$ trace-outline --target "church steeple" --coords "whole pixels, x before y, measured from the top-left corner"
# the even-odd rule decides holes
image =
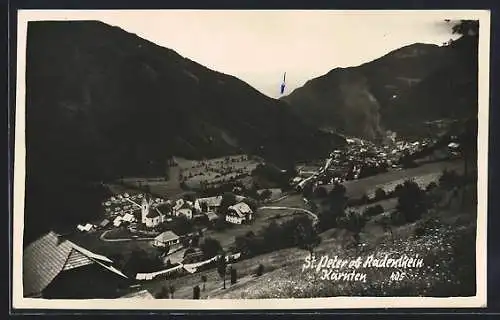
[[[141,207],[141,222],[144,223],[146,222],[146,218],[149,212],[150,208],[150,204],[151,202],[146,199],[147,197],[148,196],[144,196],[142,200]]]

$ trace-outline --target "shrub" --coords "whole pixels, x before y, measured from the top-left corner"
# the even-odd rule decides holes
[[[218,254],[222,249],[222,247],[219,241],[215,239],[211,238],[206,238],[202,244],[200,245],[200,249],[201,249],[205,257],[206,258],[210,258]]]
[[[364,194],[360,199],[360,204],[365,204],[370,202],[370,197],[366,194]]]
[[[314,196],[318,198],[324,198],[328,196],[328,194],[327,190],[323,187],[317,187],[314,191]]]
[[[378,215],[383,213],[384,212],[384,208],[380,205],[374,205],[376,206],[372,206],[365,209],[364,214],[366,217],[370,217]]]
[[[429,183],[426,188],[426,191],[430,191],[435,189],[437,186],[436,182],[433,181]]]
[[[396,212],[392,212],[389,216],[389,223],[392,225],[397,225],[395,226],[401,225],[405,223],[405,219],[403,214],[400,212],[394,211]]]
[[[215,220],[214,225],[214,229],[218,231],[221,231],[227,228],[228,227],[228,223],[225,220],[224,215],[219,215],[219,217]]]
[[[429,218],[418,222],[418,223],[414,231],[414,235],[417,237],[420,237],[426,234],[429,230],[434,229],[439,227],[439,221],[433,218]]]
[[[205,290],[207,279],[206,275],[202,275],[201,278],[202,283],[203,281],[203,291],[205,291]]]
[[[450,189],[460,184],[460,176],[454,171],[449,171],[445,169],[439,179],[439,185],[447,189]]]
[[[262,275],[264,271],[264,266],[263,264],[259,264],[259,265],[256,270],[256,275],[258,276],[262,276]]]
[[[425,210],[425,194],[423,190],[421,190],[417,183],[413,181],[408,180],[404,182],[404,183],[400,191],[399,190],[397,210],[403,214],[404,218],[407,222],[411,222],[415,221],[420,218],[420,217]]]
[[[378,200],[382,200],[386,198],[386,194],[385,190],[381,188],[377,188],[375,191],[375,199]]]
[[[268,199],[272,196],[272,192],[268,189],[266,189],[262,191],[261,196],[262,199]]]
[[[339,226],[357,234],[358,233],[364,228],[367,219],[360,214],[356,212],[352,211],[348,211],[344,216],[337,218],[337,222]]]
[[[193,299],[200,299],[200,288],[197,284],[194,288],[193,286]]]
[[[233,267],[232,266],[230,273],[230,278],[231,284],[235,284],[237,281],[237,272],[235,268]]]
[[[168,299],[169,297],[169,291],[167,287],[163,286],[160,291],[160,292],[157,293],[155,297],[157,299]]]

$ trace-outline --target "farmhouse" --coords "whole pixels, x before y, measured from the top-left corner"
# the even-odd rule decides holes
[[[77,227],[78,230],[84,232],[84,231],[87,232],[91,231],[94,227],[92,224],[88,223],[85,225],[80,225],[80,223]]]
[[[177,235],[173,232],[169,230],[168,230],[158,235],[154,240],[154,241],[153,245],[157,247],[166,247],[176,245],[180,243],[179,236]]]
[[[107,219],[103,219],[99,225],[102,228],[106,228],[110,223],[111,222]]]
[[[128,283],[128,277],[112,266],[113,261],[106,257],[92,252],[68,240],[62,239],[60,235],[50,232],[28,246],[23,253],[23,296],[31,298],[64,298],[68,299],[75,298],[115,298],[117,285]],[[87,284],[92,280],[92,286]]]
[[[192,207],[193,209],[193,203],[189,201],[185,201],[182,199],[178,199],[173,209],[173,215],[178,217],[179,216],[184,216],[188,219],[192,219],[193,217],[193,212]]]
[[[195,200],[195,202],[194,206],[197,211],[206,213],[207,212],[213,212],[217,210],[220,206],[222,201],[222,196],[216,196],[214,197],[200,198]]]
[[[113,222],[113,224],[115,227],[119,227],[122,223],[123,221],[121,216],[119,216],[115,218]]]
[[[135,220],[134,216],[132,214],[128,213],[124,215],[122,219],[127,222],[134,222]]]
[[[226,221],[235,224],[239,224],[246,223],[250,222],[253,218],[253,213],[251,209],[246,203],[242,202],[241,202],[229,207],[226,216]]]
[[[192,219],[193,217],[192,209],[187,203],[183,203],[185,204],[176,211],[176,216],[184,216],[188,219]]]

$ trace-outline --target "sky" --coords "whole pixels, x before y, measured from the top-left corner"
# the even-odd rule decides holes
[[[286,95],[312,78],[320,76],[337,67],[356,66],[375,59],[395,49],[417,42],[441,45],[455,36],[451,35],[451,27],[443,21],[451,16],[438,11],[381,12],[323,11],[261,10],[166,10],[132,11],[121,11],[97,12],[93,17],[104,22],[121,28],[157,44],[174,50],[181,55],[197,62],[211,69],[238,77],[266,95],[275,98],[280,97],[280,86],[286,71]]]

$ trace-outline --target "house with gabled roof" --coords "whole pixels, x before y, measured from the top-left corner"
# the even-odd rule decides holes
[[[106,219],[104,219],[100,222],[99,227],[103,228],[106,228],[111,223],[110,220]]]
[[[249,206],[245,203],[244,202],[240,202],[236,204],[228,207],[228,211],[226,215],[226,221],[235,224],[240,224],[247,223],[253,220],[253,212]]]
[[[110,298],[114,297],[116,286],[121,283],[128,283],[129,278],[113,266],[113,261],[107,257],[90,251],[69,240],[64,239],[54,232],[50,232],[29,245],[23,251],[23,297],[38,298]]]
[[[199,212],[207,213],[208,212],[214,212],[220,207],[222,200],[222,196],[214,196],[216,197],[212,197],[200,198],[196,199],[194,204],[194,208]]]
[[[188,219],[192,219],[193,217],[193,202],[189,201],[185,201],[184,199],[178,199],[175,204],[175,205],[172,210],[173,215],[178,217],[180,216],[184,216]]]
[[[173,232],[169,230],[166,231],[158,235],[154,240],[153,245],[157,247],[167,247],[180,244],[180,237],[176,234]]]
[[[193,217],[193,211],[192,206],[185,202],[180,208],[175,211],[175,215],[178,216],[184,216],[188,219],[192,219]]]

